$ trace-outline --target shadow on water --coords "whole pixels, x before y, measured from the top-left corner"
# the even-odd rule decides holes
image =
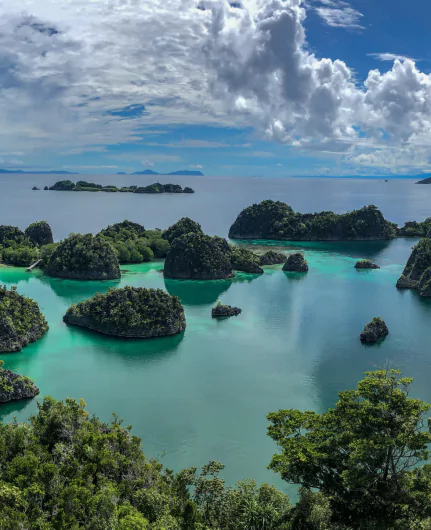
[[[179,297],[181,304],[195,306],[214,304],[224,292],[225,293],[232,285],[232,280],[215,280],[207,281],[185,280],[176,280],[164,278],[165,287],[169,294]]]
[[[14,413],[18,413],[26,409],[27,407],[32,405],[33,399],[24,399],[26,400],[14,401],[0,404],[0,421],[3,421],[4,418],[13,412]],[[40,395],[34,399],[41,399]]]
[[[52,291],[60,298],[65,300],[69,303],[76,303],[79,301],[87,300],[99,292],[104,294],[109,289],[113,287],[119,287],[121,280],[97,281],[84,281],[63,279],[50,277],[42,274],[39,278],[42,284],[49,286]]]
[[[290,281],[294,281],[298,282],[306,279],[308,274],[309,273],[304,272],[286,271],[282,271],[283,275]]]

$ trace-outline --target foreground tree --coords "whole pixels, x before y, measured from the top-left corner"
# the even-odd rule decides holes
[[[416,528],[415,524],[430,516],[431,480],[430,466],[416,467],[429,458],[428,445],[431,441],[431,436],[424,428],[425,415],[431,406],[408,395],[412,379],[401,378],[399,370],[382,370],[367,373],[365,379],[359,383],[356,390],[341,392],[335,408],[321,414],[308,411],[284,410],[267,415],[271,424],[268,429],[269,434],[281,449],[281,454],[274,455],[269,467],[280,474],[285,481],[302,485],[305,490],[317,489],[327,499],[333,525],[340,523],[354,529]]]

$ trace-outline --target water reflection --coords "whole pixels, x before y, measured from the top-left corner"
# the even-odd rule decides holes
[[[196,306],[214,304],[220,297],[224,293],[232,286],[232,280],[219,280],[207,281],[185,280],[177,280],[164,278],[165,287],[169,294],[176,296],[179,298],[182,304]]]
[[[104,293],[112,287],[119,287],[121,280],[97,281],[86,281],[70,280],[50,277],[42,274],[39,278],[42,284],[49,286],[56,296],[67,301],[69,303],[75,303],[89,299],[97,293]]]

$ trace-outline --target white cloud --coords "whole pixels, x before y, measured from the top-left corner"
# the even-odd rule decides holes
[[[196,169],[198,170],[203,169],[204,166],[200,164],[193,164],[189,166],[192,169]]]
[[[424,164],[431,144],[431,76],[421,72],[412,61],[399,55],[389,71],[372,70],[363,85],[358,84],[353,71],[343,61],[321,58],[308,51],[304,28],[306,9],[315,9],[328,24],[339,27],[357,27],[363,16],[344,1],[336,0],[315,0],[311,7],[298,0],[243,0],[241,9],[234,8],[225,0],[202,0],[200,10],[195,0],[69,0],[63,3],[56,0],[1,0],[0,10],[0,144],[5,152],[40,153],[44,151],[77,154],[96,149],[102,154],[106,146],[141,140],[148,126],[160,133],[165,125],[198,124],[238,127],[252,127],[265,138],[301,148],[344,157],[370,156],[370,145],[400,147],[419,163]],[[218,143],[201,140],[184,140],[164,145],[175,148],[212,148]],[[140,154],[147,162],[178,161],[180,157]],[[381,53],[377,58],[396,58]],[[383,155],[376,151],[375,162]]]
[[[197,140],[190,139],[186,140],[182,140],[177,142],[163,143],[147,142],[146,145],[156,147],[163,147],[181,149],[188,148],[209,149],[213,149],[230,147],[230,145],[222,142],[209,141],[203,140]]]
[[[373,57],[379,60],[380,61],[386,61],[393,62],[396,60],[402,61],[409,60],[415,62],[421,61],[418,59],[416,59],[403,55],[385,52],[386,53],[371,53],[367,54],[368,56]]]
[[[152,167],[154,166],[154,162],[150,160],[146,159],[147,160],[142,160],[142,165],[146,167]]]

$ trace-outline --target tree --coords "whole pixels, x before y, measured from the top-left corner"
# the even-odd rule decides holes
[[[320,414],[309,411],[283,410],[267,415],[271,424],[268,429],[269,436],[274,438],[282,453],[274,455],[269,467],[280,474],[285,481],[301,485],[308,490],[315,488],[329,499],[334,524],[340,522],[352,528],[371,529],[401,527],[411,528],[414,521],[423,520],[430,515],[431,475],[431,466],[416,467],[429,458],[428,445],[431,441],[431,434],[424,430],[424,418],[431,406],[408,395],[412,379],[402,378],[398,370],[380,370],[366,373],[366,378],[359,383],[356,390],[341,392],[336,407]]]

